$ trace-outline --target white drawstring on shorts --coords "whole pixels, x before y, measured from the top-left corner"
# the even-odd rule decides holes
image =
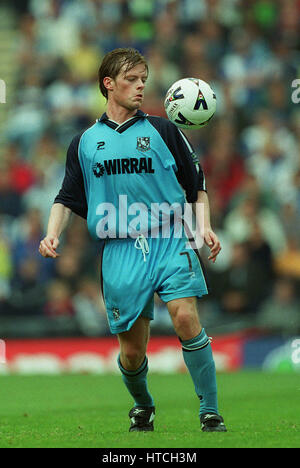
[[[147,240],[144,236],[145,235],[139,235],[136,239],[134,246],[136,249],[141,250],[142,250],[144,261],[145,263],[146,261],[146,254],[149,254],[149,246]]]

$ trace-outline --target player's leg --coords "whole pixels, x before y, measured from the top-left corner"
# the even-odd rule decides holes
[[[176,333],[181,341],[183,356],[185,362],[194,383],[196,393],[200,401],[200,420],[202,424],[202,429],[210,431],[215,430],[222,431],[226,430],[221,416],[219,416],[218,409],[216,371],[210,341],[200,323],[197,308],[195,297],[188,297],[184,298],[180,298],[169,301],[167,305]],[[212,415],[218,415],[216,418]]]
[[[197,335],[201,332],[202,328],[197,311],[196,304],[196,297],[188,297],[186,298],[180,298],[172,300],[167,303],[168,310],[172,320],[176,333],[180,338],[182,340],[189,340]]]
[[[117,335],[119,341],[120,347],[120,361],[122,365],[126,370],[131,371],[135,371],[143,362],[145,358],[148,343],[149,339],[150,321],[147,317],[139,316],[133,325],[130,330],[124,332]]]
[[[154,292],[151,282],[147,276],[148,266],[140,252],[135,247],[134,239],[112,240],[105,245],[102,257],[102,275],[103,291],[108,319],[111,332],[119,337],[120,353],[118,357],[118,364],[125,384],[134,401],[135,407],[129,412],[132,424],[130,430],[143,430],[141,425],[141,415],[146,416],[142,420],[146,419],[145,430],[153,430],[154,403],[147,386],[148,361],[146,353],[149,336],[149,323],[153,316],[154,302],[153,298]]]
[[[211,349],[210,341],[200,323],[197,310],[195,297],[188,297],[171,300],[167,305],[176,333],[181,342],[184,360],[190,373],[194,383],[196,392],[200,400],[200,414],[209,413],[218,413],[216,375],[215,366]]]
[[[131,421],[130,431],[153,431],[153,421],[155,412],[153,399],[148,389],[147,381],[148,365],[148,360],[146,354],[149,337],[150,321],[148,318],[140,316],[129,331],[118,334],[118,338],[120,345],[120,353],[118,359],[118,363],[122,376],[124,382],[129,392],[133,398],[135,404],[129,414]]]

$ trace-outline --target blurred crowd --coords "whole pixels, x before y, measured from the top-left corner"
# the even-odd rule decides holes
[[[185,77],[198,77],[209,82],[217,94],[217,113],[208,126],[200,130],[186,132],[198,155],[206,176],[213,226],[220,238],[223,248],[215,265],[207,263],[208,252],[205,247],[201,251],[212,293],[198,304],[202,322],[211,326],[239,323],[278,333],[300,333],[300,108],[293,96],[293,81],[300,77],[300,0],[78,0],[30,0],[22,3],[15,0],[13,4],[23,10],[17,13],[18,42],[17,47],[18,77],[14,104],[6,124],[4,153],[0,163],[0,321],[7,333],[20,335],[24,332],[7,325],[22,319],[43,319],[47,326],[35,333],[77,333],[85,335],[104,335],[109,333],[100,288],[98,246],[91,242],[83,220],[74,215],[71,224],[62,239],[59,259],[43,259],[38,252],[38,245],[46,230],[49,211],[63,179],[66,150],[72,138],[92,124],[105,111],[105,100],[100,95],[97,82],[97,71],[103,55],[115,47],[135,47],[148,59],[150,71],[143,111],[165,117],[163,99],[167,89],[176,80]],[[155,297],[156,317],[153,324],[153,331],[168,333],[172,327],[164,304]]]

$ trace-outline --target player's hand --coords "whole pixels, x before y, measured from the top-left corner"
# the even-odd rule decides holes
[[[204,239],[205,243],[210,249],[210,255],[207,260],[211,260],[214,264],[215,263],[217,256],[221,250],[221,247],[220,242],[216,234],[209,228],[204,231]]]
[[[42,240],[41,241],[39,247],[39,253],[44,257],[49,258],[55,258],[61,255],[55,251],[59,245],[59,239],[55,236],[49,236],[51,235],[47,236]]]

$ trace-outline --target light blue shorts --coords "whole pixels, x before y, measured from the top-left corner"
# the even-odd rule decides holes
[[[191,248],[187,248],[188,238],[163,238],[159,237],[136,240],[131,238],[121,239],[108,239],[103,246],[101,257],[101,282],[103,297],[105,302],[110,329],[113,334],[120,333],[129,330],[140,315],[153,319],[154,303],[154,293],[156,292],[164,302],[183,297],[202,296],[208,294],[207,284],[204,275],[199,253]]]

